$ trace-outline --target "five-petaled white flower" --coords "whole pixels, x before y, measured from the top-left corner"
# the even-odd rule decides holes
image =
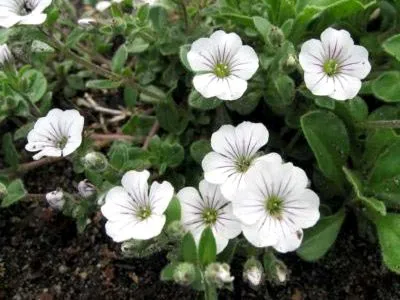
[[[13,60],[13,56],[12,56],[11,52],[8,47],[7,44],[0,44],[0,66],[2,66]]]
[[[42,24],[46,20],[47,16],[44,11],[52,2],[52,0],[0,0],[0,27],[9,28],[17,24],[32,25]]]
[[[311,39],[303,44],[301,50],[299,57],[299,61],[304,71],[304,80],[307,87],[314,95],[327,96],[337,100],[345,100],[355,98],[361,87],[361,79],[364,79],[370,72],[371,66],[368,60],[368,52],[363,46],[355,45],[348,31],[342,30],[338,30],[331,28],[327,28],[321,35],[321,41],[316,39]]]
[[[134,171],[130,171],[124,174],[121,181],[122,185],[113,188],[107,193],[105,203],[101,208],[102,213],[108,220],[106,224],[106,233],[116,242],[122,242],[130,239],[145,240],[150,239],[160,234],[166,221],[164,213],[174,194],[174,189],[170,183],[165,181],[161,183],[153,182],[149,193],[148,180],[150,173],[146,170],[140,172]]]
[[[203,97],[207,98],[216,97],[222,100],[237,100],[243,95],[247,88],[247,81],[254,75],[258,68],[259,64],[257,55],[251,46],[243,45],[240,37],[235,33],[227,33],[220,30],[215,32],[208,38],[200,38],[193,43],[190,50],[187,55],[188,61],[192,70],[197,73],[193,80],[194,87]]]
[[[211,141],[211,146],[214,151],[207,154],[202,161],[202,165],[204,172],[204,177],[208,182],[221,185],[221,192],[227,199],[232,201],[238,191],[246,187],[247,179],[247,173],[261,160],[282,162],[281,157],[275,153],[271,153],[261,156],[258,155],[258,150],[266,144],[269,138],[269,133],[266,127],[262,123],[243,122],[236,127],[229,125],[224,125],[217,131],[212,134]]]
[[[182,210],[182,223],[184,227],[192,233],[196,241],[199,242],[203,230],[208,226],[211,228],[216,241],[217,249],[217,253],[220,253],[227,245],[230,239],[232,239],[239,235],[241,231],[241,226],[237,219],[232,212],[232,204],[223,197],[218,186],[209,183],[204,180],[202,180],[199,185],[200,194],[194,187],[187,187],[180,190],[177,196],[180,201]]]
[[[319,198],[312,190],[308,189],[308,178],[304,171],[290,163],[283,164],[275,162],[260,162],[257,166],[250,171],[248,175],[249,179],[246,189],[239,192],[236,198],[233,202],[233,209],[234,213],[242,223],[242,231],[247,240],[256,247],[265,247],[272,246],[278,251],[283,253],[297,249],[300,245],[302,240],[303,234],[302,228],[308,228],[316,224],[319,218]]]
[[[45,156],[56,157],[67,156],[76,150],[80,145],[82,141],[82,134],[84,123],[84,119],[77,110],[69,110],[63,111],[59,109],[51,109],[45,117],[39,118],[36,122],[33,129],[29,133],[27,137],[28,143],[25,147],[25,149],[31,152],[41,151],[34,155],[32,159],[37,160]]]

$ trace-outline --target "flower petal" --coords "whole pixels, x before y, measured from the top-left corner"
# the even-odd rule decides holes
[[[320,40],[312,39],[307,41],[302,45],[301,50],[299,56],[299,62],[301,66],[305,72],[318,73],[323,71],[323,66],[325,59],[325,51]]]
[[[250,226],[242,225],[242,231],[244,236],[250,243],[256,247],[266,247],[275,245],[277,243],[279,236],[278,234],[279,230],[279,222],[273,218],[267,216],[260,220],[255,224]]]
[[[132,229],[138,221],[134,216],[132,216],[116,221],[108,221],[105,225],[106,234],[112,238],[114,242],[122,242],[133,238],[132,235]]]
[[[38,14],[30,14],[23,17],[19,22],[19,24],[26,25],[36,25],[44,23],[47,17],[47,14],[40,13]]]
[[[187,55],[188,62],[193,71],[198,72],[203,71],[207,71],[212,72],[217,62],[215,60],[215,55],[213,52],[214,47],[215,47],[210,38],[201,38],[192,43],[190,50]]]
[[[35,160],[38,160],[43,157],[61,157],[62,155],[62,151],[59,149],[55,147],[45,147],[43,150],[33,156],[34,161]]]
[[[149,171],[145,170],[140,172],[136,171],[129,171],[122,176],[121,183],[122,185],[134,202],[138,203],[145,204],[149,203],[148,196],[148,179],[150,175]]]
[[[150,193],[149,198],[151,206],[152,212],[153,213],[158,214],[160,215],[164,213],[168,206],[174,194],[174,188],[169,182],[165,181],[161,183],[161,184],[157,182],[153,182],[150,189]]]
[[[228,158],[227,157],[215,152],[209,152],[204,158],[202,162],[202,167],[204,172],[204,176],[207,181],[214,184],[220,184],[224,182],[228,177],[236,171],[236,169],[233,160]]]
[[[239,149],[236,144],[236,136],[235,127],[231,125],[222,125],[217,131],[212,134],[211,139],[211,146],[214,151],[223,155],[229,158],[236,158],[240,154]]]
[[[250,187],[238,193],[232,203],[233,205],[233,212],[238,219],[245,225],[253,225],[265,216],[265,197],[263,193]]]
[[[351,37],[349,32],[345,30],[337,30],[332,28],[328,28],[321,33],[321,41],[326,54],[326,58],[335,59],[340,57],[347,56],[347,54],[354,45],[354,41]]]
[[[221,93],[222,93],[222,89],[224,88],[223,81],[222,79],[218,78],[215,74],[211,73],[206,73],[208,74],[201,74],[194,76],[193,80],[193,84],[196,90],[205,98],[209,98],[214,97]]]
[[[182,219],[182,223],[184,227],[193,232],[197,229],[201,229],[203,225],[202,214],[204,206],[203,200],[200,196],[199,192],[193,187],[187,187],[182,189],[178,192],[177,197],[179,200],[181,205]]]
[[[303,232],[300,228],[299,230],[284,235],[284,238],[281,237],[275,245],[272,246],[278,251],[278,252],[283,253],[294,251],[300,246],[303,238]]]
[[[165,215],[158,215],[152,214],[152,215],[145,219],[132,226],[131,230],[132,234],[132,238],[140,240],[145,240],[150,239],[159,235],[161,232],[165,224],[166,220],[166,219]]]
[[[361,87],[362,84],[360,79],[348,75],[342,74],[338,74],[334,76],[334,91],[328,96],[330,97],[337,100],[345,100],[352,99],[357,96],[358,92],[360,91]]]
[[[106,198],[105,203],[101,208],[102,213],[108,220],[112,221],[116,221],[120,220],[123,216],[135,216],[136,208],[133,200],[129,195],[125,189],[119,186],[113,188],[106,194]]]
[[[243,95],[247,88],[247,81],[240,78],[233,74],[225,78],[219,79],[218,83],[222,86],[220,87],[220,91],[216,96],[216,97],[222,100],[233,101],[231,100],[236,100],[243,96]]]
[[[351,48],[349,52],[349,56],[340,62],[340,73],[361,79],[364,79],[369,74],[371,70],[371,66],[368,59],[368,53],[367,49],[361,46],[356,45]]]
[[[226,33],[222,30],[218,30],[211,35],[210,38],[214,45],[216,45],[216,49],[218,57],[218,62],[227,62],[235,55],[242,45],[241,38],[235,33]]]
[[[241,46],[230,62],[230,72],[234,75],[242,79],[247,80],[251,78],[256,72],[259,66],[259,61],[256,53],[252,47],[248,46]]]
[[[236,138],[238,146],[240,149],[240,154],[246,157],[250,157],[254,155],[260,148],[267,144],[269,137],[269,133],[266,127],[261,123],[254,123],[245,121],[238,125],[235,129]]]
[[[237,173],[239,172],[231,174],[220,187],[221,188],[221,192],[227,200],[232,201],[234,200],[238,192],[245,188],[246,186],[246,173]]]
[[[334,90],[334,83],[332,77],[327,76],[324,72],[319,73],[315,73],[305,72],[304,75],[304,80],[307,87],[314,95],[322,96],[326,96],[332,94]]]

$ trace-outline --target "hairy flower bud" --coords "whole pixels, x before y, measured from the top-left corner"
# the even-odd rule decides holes
[[[46,199],[48,203],[50,206],[51,207],[56,210],[62,210],[63,207],[65,203],[65,200],[63,191],[61,189],[57,189],[57,190],[50,192],[46,194]]]
[[[273,25],[268,35],[270,42],[275,46],[279,46],[283,43],[284,39],[284,34],[280,28]]]
[[[254,288],[259,286],[261,283],[264,276],[263,267],[260,261],[254,258],[249,258],[246,262],[244,266],[244,270],[243,275],[244,280],[250,284],[250,286]]]
[[[85,28],[89,28],[97,24],[97,20],[93,18],[82,18],[77,21],[78,25]]]
[[[0,67],[5,66],[6,66],[13,63],[13,55],[12,55],[10,50],[6,44],[0,44]]]
[[[195,266],[191,263],[184,262],[179,264],[178,264],[173,273],[173,278],[175,282],[179,284],[184,286],[188,286],[192,283],[193,283],[196,277],[196,271]]]
[[[0,199],[2,199],[6,197],[8,193],[7,188],[4,184],[0,183]]]
[[[291,73],[292,72],[296,69],[297,65],[298,65],[296,56],[293,54],[289,54],[286,59],[283,63],[282,66],[282,70],[287,73]]]
[[[205,277],[208,282],[212,284],[215,284],[218,288],[222,288],[225,284],[228,284],[233,282],[234,278],[230,273],[230,267],[228,264],[224,263],[213,263],[209,265],[208,265],[205,272]]]
[[[99,152],[89,152],[83,157],[82,162],[85,168],[94,171],[98,172],[102,172],[105,171],[108,165],[108,161],[105,155]]]
[[[95,194],[96,192],[95,186],[92,184],[86,179],[79,182],[78,187],[79,194],[84,198],[88,198]]]
[[[167,228],[167,234],[170,238],[178,240],[181,240],[186,233],[186,231],[184,227],[181,222],[177,220],[170,223]]]
[[[288,271],[286,266],[282,261],[278,260],[276,263],[275,267],[276,271],[276,278],[279,283],[284,283],[287,279]]]

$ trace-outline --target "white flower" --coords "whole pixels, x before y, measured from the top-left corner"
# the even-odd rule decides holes
[[[101,209],[102,213],[109,220],[106,224],[106,233],[116,242],[122,242],[130,239],[145,240],[150,239],[160,234],[162,230],[166,220],[164,213],[174,193],[174,189],[170,183],[165,181],[161,183],[153,182],[149,191],[148,184],[149,172],[146,170],[141,172],[133,171],[126,172],[121,181],[122,186],[114,187],[107,193],[105,203]]]
[[[87,27],[93,25],[97,23],[97,20],[93,18],[82,18],[77,21],[78,25],[82,26],[83,27]]]
[[[97,3],[95,7],[97,11],[98,11],[102,12],[106,10],[112,5],[111,1],[101,1]]]
[[[62,190],[60,189],[53,191],[46,194],[46,199],[48,203],[50,206],[51,207],[56,210],[62,210],[63,207],[65,203],[64,195]]]
[[[235,33],[227,33],[220,30],[215,32],[208,38],[200,38],[193,43],[187,57],[190,66],[194,72],[198,73],[193,80],[194,87],[203,97],[207,98],[216,97],[222,100],[237,100],[243,95],[247,88],[247,81],[254,75],[258,68],[258,58],[254,50],[249,46],[242,45],[241,38]]]
[[[182,224],[187,230],[191,231],[196,241],[199,242],[202,232],[207,226],[211,227],[217,246],[217,253],[219,253],[227,246],[229,239],[233,239],[241,233],[240,224],[232,212],[232,204],[224,198],[220,191],[219,187],[202,180],[199,185],[200,194],[194,187],[187,187],[180,190],[177,196],[181,203],[182,215]]]
[[[314,95],[327,96],[337,100],[345,100],[355,98],[361,87],[361,79],[364,79],[370,72],[371,66],[368,60],[368,52],[364,47],[355,45],[348,31],[328,28],[321,35],[321,41],[316,39],[311,39],[303,44],[301,50],[299,57],[299,61],[304,71],[304,80],[307,87]]]
[[[6,44],[0,44],[0,66],[4,65],[9,62],[13,60],[13,56],[12,56],[11,52]]]
[[[9,28],[17,24],[32,25],[42,24],[46,20],[47,16],[44,11],[52,2],[52,0],[0,0],[0,27]]]
[[[223,125],[219,130],[212,134],[211,141],[211,146],[214,151],[207,154],[202,161],[202,165],[204,172],[204,176],[207,181],[214,184],[220,184],[222,193],[229,201],[233,199],[238,190],[245,188],[247,181],[247,172],[253,168],[259,160],[276,161],[282,162],[281,158],[277,153],[272,153],[262,156],[258,156],[257,151],[266,144],[269,138],[269,134],[267,129],[263,124],[259,123],[243,122],[236,127],[229,125]]]
[[[253,286],[255,287],[259,286],[263,277],[263,270],[255,265],[244,272],[244,279],[248,282]]]
[[[243,234],[250,243],[257,247],[264,247],[273,246],[278,252],[283,252],[293,251],[299,247],[301,243],[303,235],[302,228],[307,228],[315,225],[319,218],[319,197],[311,190],[307,188],[308,184],[308,178],[304,171],[290,163],[281,164],[276,162],[260,162],[254,169],[249,172],[247,188],[239,193],[233,203],[234,213],[242,223]]]
[[[77,110],[69,110],[63,111],[59,109],[53,109],[48,112],[47,116],[38,119],[33,128],[29,133],[27,137],[28,143],[25,147],[25,149],[31,152],[41,151],[34,155],[32,159],[37,160],[45,156],[56,157],[66,156],[72,153],[79,147],[82,141],[82,134],[84,122],[84,119]]]
[[[212,284],[214,284],[219,288],[221,288],[228,284],[232,283],[235,277],[231,276],[230,270],[230,266],[226,263],[221,263],[215,262],[217,263],[212,263],[207,266],[205,272],[205,276],[206,280]]]
[[[84,198],[88,198],[95,194],[96,193],[96,189],[94,185],[90,183],[86,178],[78,183],[78,190],[80,195]]]

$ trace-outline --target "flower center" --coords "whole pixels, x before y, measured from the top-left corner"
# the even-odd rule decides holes
[[[283,201],[280,197],[273,195],[267,198],[266,199],[265,204],[265,208],[268,213],[273,217],[280,219],[283,208]]]
[[[334,59],[330,59],[324,63],[323,67],[324,71],[328,76],[332,76],[336,74],[338,71],[338,64]]]
[[[68,138],[64,136],[56,143],[57,148],[61,149],[65,149],[64,148],[66,145],[68,141]]]
[[[206,224],[209,225],[215,224],[215,221],[216,223],[218,216],[218,212],[214,209],[208,208],[203,211],[203,219]]]
[[[219,63],[215,65],[214,72],[217,77],[222,78],[226,77],[230,75],[230,71],[228,65],[224,63]]]
[[[136,214],[139,219],[144,220],[148,218],[151,214],[151,209],[148,207],[143,207],[138,210],[137,214]]]
[[[248,170],[252,163],[253,159],[250,157],[246,157],[242,156],[237,159],[235,163],[236,167],[236,170],[241,173],[245,173]]]
[[[21,7],[20,12],[21,15],[26,15],[30,14],[33,10],[34,8],[32,4],[29,0],[24,0]]]

